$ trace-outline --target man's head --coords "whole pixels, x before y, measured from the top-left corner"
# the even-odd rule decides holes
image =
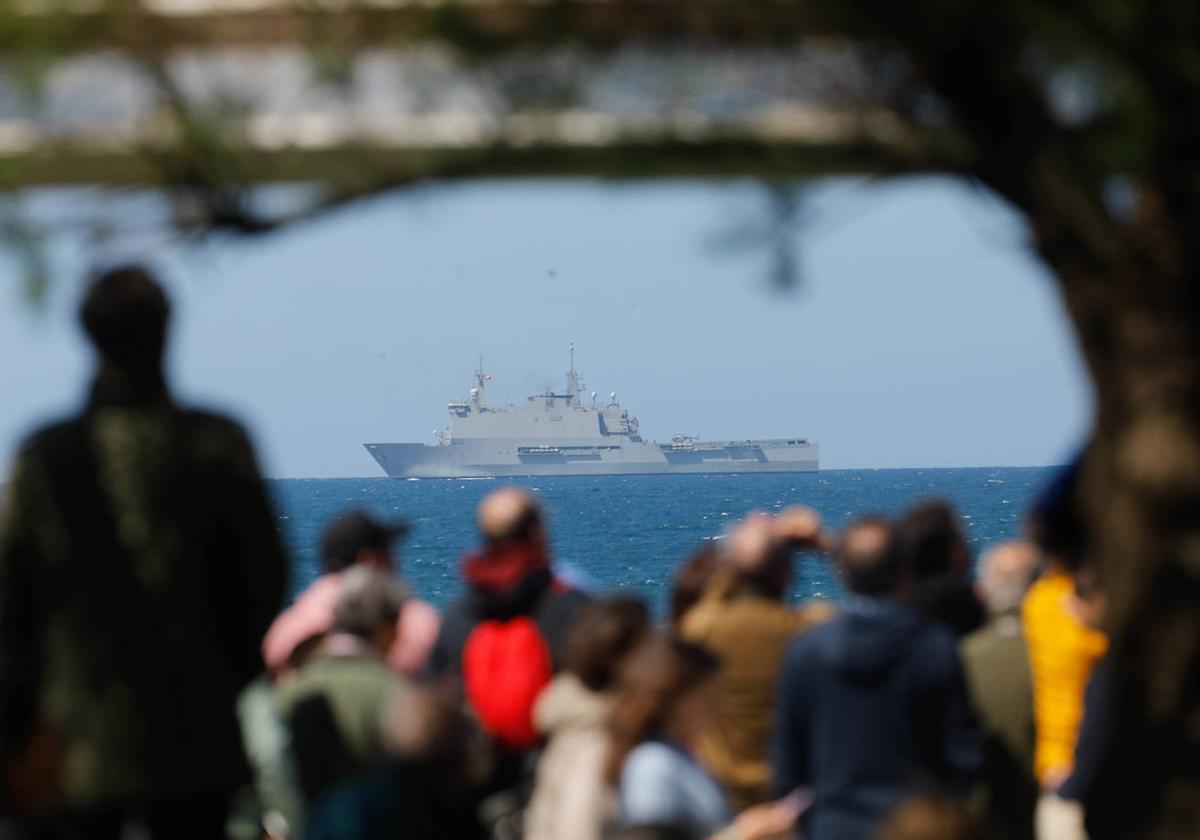
[[[80,322],[100,357],[109,366],[138,375],[156,375],[161,371],[170,306],[162,289],[147,270],[139,266],[129,265],[107,271],[95,279],[86,291],[79,312]]]
[[[1037,568],[1037,552],[1030,543],[1023,541],[1011,541],[998,544],[984,553],[980,561],[979,572],[979,588],[989,613],[994,617],[1015,611],[1020,605],[1028,588],[1034,579]]]
[[[856,520],[845,529],[836,553],[836,559],[844,581],[849,590],[855,594],[873,597],[884,597],[899,594],[904,582],[892,527],[883,517],[871,516]]]
[[[792,558],[795,548],[789,541],[780,536],[774,516],[765,513],[757,512],[749,515],[731,530],[724,544],[725,561],[733,571],[740,588],[755,594],[775,598],[783,598],[792,581]]]
[[[335,572],[359,565],[390,570],[394,565],[392,546],[395,540],[407,532],[407,525],[401,522],[383,523],[361,510],[350,510],[340,515],[327,525],[322,538],[321,557],[325,570]]]
[[[359,566],[347,571],[343,580],[342,591],[334,610],[333,632],[352,635],[370,642],[381,654],[385,654],[395,641],[399,616],[407,593],[403,586],[381,569]]]
[[[483,499],[477,510],[477,523],[485,543],[492,544],[511,542],[541,542],[545,537],[539,505],[531,494],[520,488],[509,486],[492,492]]]
[[[920,502],[908,509],[896,527],[897,542],[905,564],[916,580],[947,574],[967,574],[969,570],[969,549],[959,525],[957,515],[953,507],[946,501],[935,499]]]

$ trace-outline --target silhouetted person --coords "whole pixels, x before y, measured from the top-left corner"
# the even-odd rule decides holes
[[[356,568],[378,569],[392,575],[398,562],[394,543],[409,530],[405,522],[383,522],[363,510],[348,510],[326,525],[321,544],[321,560],[326,572],[296,598],[295,602],[276,618],[263,641],[263,657],[269,669],[277,675],[302,664],[305,657],[332,627],[335,605],[341,595],[345,571]],[[405,600],[398,617],[395,637],[387,656],[388,663],[398,672],[410,678],[424,675],[439,629],[440,617],[431,605],[411,595]]]
[[[1032,680],[1020,615],[1021,602],[1036,573],[1037,559],[1035,548],[1026,542],[1006,542],[989,549],[980,560],[979,586],[989,613],[989,621],[983,628],[965,637],[960,646],[970,694],[986,735],[984,768],[981,774],[984,822],[990,836],[1010,840],[1030,840],[1034,835],[1034,812],[1038,796],[1038,785],[1033,773],[1034,729]]]
[[[461,569],[467,592],[446,609],[432,660],[432,672],[460,677],[466,701],[495,746],[498,758],[492,785],[498,796],[487,805],[493,822],[518,822],[533,772],[527,760],[541,739],[533,720],[534,703],[562,666],[567,634],[578,611],[589,598],[554,576],[540,508],[530,493],[515,487],[505,487],[486,496],[478,507],[477,518],[483,546],[463,558]]]
[[[1121,721],[1111,656],[1107,654],[1094,667],[1084,696],[1084,714],[1076,744],[1075,759],[1071,775],[1060,787],[1058,793],[1064,799],[1080,803],[1084,811],[1084,825],[1088,840],[1116,840],[1131,833],[1128,816],[1121,811],[1122,769],[1113,758],[1114,731]],[[1074,572],[1075,592],[1070,609],[1084,625],[1098,631],[1104,624],[1107,602],[1094,564],[1086,563]]]
[[[975,592],[971,578],[970,551],[959,524],[957,513],[948,502],[935,499],[920,502],[909,508],[896,526],[897,543],[901,554],[901,562],[905,564],[911,577],[911,586],[906,598],[908,604],[924,617],[949,627],[960,637],[981,627],[987,617],[983,605]]]
[[[795,634],[830,616],[832,608],[819,605],[796,609],[785,602],[793,580],[793,562],[797,549],[821,547],[823,534],[818,514],[805,508],[792,508],[777,517],[754,513],[736,527],[721,544],[722,566],[703,598],[682,620],[679,632],[684,639],[707,648],[719,657],[723,666],[716,680],[716,712],[712,726],[701,733],[697,754],[722,785],[735,811],[770,800],[771,774],[768,752],[771,728],[774,721],[778,679],[786,646]]]
[[[847,528],[836,557],[850,595],[835,618],[794,638],[786,654],[773,741],[774,784],[777,794],[811,786],[815,799],[805,817],[804,836],[818,840],[864,840],[872,836],[879,820],[908,795],[932,785],[963,792],[982,762],[982,738],[970,708],[955,638],[947,628],[924,620],[901,602],[906,587],[890,526],[882,519],[864,519]]]
[[[81,322],[99,357],[98,370],[86,405],[77,416],[41,429],[19,451],[0,533],[0,740],[10,808],[40,811],[39,830],[46,836],[118,837],[130,822],[144,822],[150,837],[222,837],[229,795],[247,773],[234,711],[236,693],[262,669],[257,644],[282,600],[286,563],[249,441],[241,428],[223,417],[176,407],[169,395],[161,368],[170,308],[162,290],[143,268],[125,266],[102,275],[85,293]],[[34,763],[42,769],[42,790],[14,790],[13,779],[30,782]]]

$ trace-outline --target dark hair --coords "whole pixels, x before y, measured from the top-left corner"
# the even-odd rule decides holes
[[[369,639],[383,625],[396,625],[407,594],[402,585],[385,572],[367,567],[356,567],[346,571],[342,579],[342,592],[335,606],[333,620],[333,630]]]
[[[883,516],[869,515],[857,519],[845,528],[836,556],[841,573],[848,588],[854,593],[869,596],[884,596],[894,593],[899,583],[901,568],[892,527]],[[850,551],[848,547],[849,539],[854,532],[865,529],[882,529],[885,533],[886,539],[879,548],[869,551]]]
[[[670,624],[677,627],[691,608],[699,602],[719,565],[720,553],[714,545],[709,544],[702,547],[689,556],[676,573],[670,596]]]
[[[737,569],[735,573],[735,592],[776,600],[784,599],[790,587],[794,549],[784,542],[780,541],[760,562],[751,567]]]
[[[621,669],[617,692],[610,720],[611,747],[606,770],[608,780],[616,785],[627,757],[637,746],[660,732],[673,715],[678,702],[691,691],[715,675],[719,668],[719,660],[706,649],[683,641],[668,634],[660,632],[650,636],[632,652]]]
[[[1052,557],[1055,561],[1072,570],[1078,567],[1087,553],[1086,527],[1079,508],[1078,491],[1081,462],[1078,458],[1056,474],[1035,502],[1028,517],[1027,526],[1031,539],[1043,553]]]
[[[564,663],[566,670],[578,677],[591,691],[606,691],[615,681],[618,668],[623,660],[650,629],[650,612],[642,599],[631,595],[617,595],[588,603],[581,611],[566,636]]]
[[[161,369],[170,306],[163,291],[147,269],[136,265],[126,265],[106,271],[94,280],[85,294],[79,312],[80,322],[95,348],[106,361],[120,368],[137,373],[154,373]]]
[[[956,511],[949,502],[939,499],[930,499],[917,503],[908,509],[897,525],[897,543],[903,562],[916,579],[941,575],[955,571],[967,572],[969,548],[960,526]]]

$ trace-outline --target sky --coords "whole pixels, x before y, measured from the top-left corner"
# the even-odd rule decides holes
[[[1023,224],[995,198],[948,178],[835,178],[808,185],[795,237],[801,283],[787,292],[771,285],[767,251],[759,245],[728,246],[737,230],[760,228],[767,201],[761,188],[749,182],[664,182],[617,184],[585,180],[488,182],[432,187],[392,194],[263,239],[123,246],[122,256],[144,256],[160,269],[175,306],[169,375],[181,402],[229,412],[249,426],[268,476],[319,477],[382,475],[361,445],[366,442],[434,442],[432,430],[447,425],[446,401],[466,394],[479,356],[485,359],[492,403],[520,400],[565,375],[571,341],[587,388],[617,394],[649,440],[687,434],[703,438],[804,437],[820,442],[822,468],[1008,466],[1062,463],[1082,440],[1090,421],[1092,395],[1053,281],[1028,250]],[[77,407],[92,371],[87,349],[73,317],[82,278],[98,257],[76,236],[54,242],[51,295],[39,309],[22,300],[20,269],[0,254],[0,470],[7,472],[19,440],[38,424]]]

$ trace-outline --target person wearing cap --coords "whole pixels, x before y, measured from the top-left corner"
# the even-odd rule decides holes
[[[714,725],[702,734],[697,753],[726,790],[735,813],[770,800],[769,737],[774,716],[778,678],[786,646],[793,636],[832,614],[832,609],[819,603],[795,609],[785,602],[793,577],[793,557],[798,550],[820,548],[829,543],[817,514],[808,508],[792,507],[775,516],[752,513],[723,540],[717,561],[718,566],[698,604],[687,612],[680,625],[681,638],[709,649],[721,659],[722,667],[717,679],[716,716]]]
[[[391,572],[396,568],[392,544],[409,531],[405,522],[383,522],[361,510],[351,510],[339,516],[328,525],[322,537],[321,558],[326,572],[296,598],[294,603],[277,617],[263,639],[262,654],[268,668],[277,677],[298,667],[333,626],[335,608],[342,591],[346,571],[360,566]],[[424,675],[440,626],[439,615],[430,604],[409,596],[400,610],[395,637],[388,651],[387,661],[398,673],[414,678]]]

